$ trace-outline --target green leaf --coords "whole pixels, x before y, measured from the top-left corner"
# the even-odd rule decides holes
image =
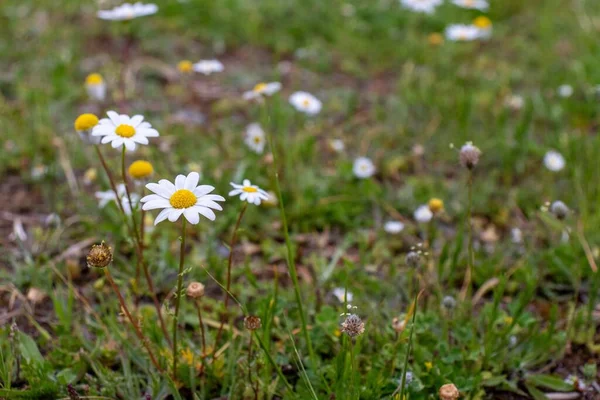
[[[565,382],[560,378],[555,376],[549,375],[540,374],[538,375],[531,375],[526,378],[527,383],[537,387],[541,387],[549,389],[556,391],[571,391],[573,388],[573,386]]]
[[[536,400],[548,400],[548,398],[544,393],[532,386],[526,383],[525,385],[530,395]]]
[[[27,363],[42,364],[44,360],[34,340],[29,336],[23,332],[19,332],[19,349],[21,354]]]

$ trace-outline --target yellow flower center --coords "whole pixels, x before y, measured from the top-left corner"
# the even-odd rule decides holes
[[[151,163],[147,161],[141,160],[137,160],[130,165],[128,171],[130,176],[136,179],[142,179],[149,176],[153,173],[153,167]]]
[[[266,83],[260,83],[256,84],[253,90],[255,92],[259,93],[265,90],[267,86]]]
[[[190,190],[184,189],[180,189],[175,192],[169,199],[171,206],[177,209],[182,209],[191,207],[195,205],[197,201],[197,197]]]
[[[88,130],[97,125],[99,121],[97,116],[93,114],[87,113],[81,115],[75,120],[74,124],[75,130],[80,131],[84,131]]]
[[[179,62],[177,66],[178,70],[183,73],[188,73],[192,71],[193,67],[193,65],[191,61],[187,60],[183,60]]]
[[[89,74],[86,78],[86,84],[89,85],[98,85],[103,83],[103,79],[101,75],[97,73],[91,73],[93,74]]]
[[[429,35],[428,40],[431,45],[438,45],[442,43],[443,43],[444,39],[442,35],[439,33],[433,33]]]
[[[259,136],[255,136],[254,139],[253,139],[256,144],[259,144],[261,142],[261,138]]]
[[[436,213],[444,209],[444,204],[442,200],[437,198],[433,198],[428,202],[428,206],[430,210],[434,213]]]
[[[256,193],[258,190],[255,188],[250,186],[246,186],[242,188],[243,191],[249,193]]]
[[[492,23],[490,19],[484,16],[480,16],[476,18],[475,17],[474,24],[475,26],[481,29],[486,29],[491,27]]]
[[[309,99],[305,99],[302,101],[302,105],[305,107],[308,107],[310,105],[310,101]]]
[[[121,124],[116,128],[115,133],[120,136],[125,138],[129,138],[135,135],[136,132],[134,127],[125,124]]]

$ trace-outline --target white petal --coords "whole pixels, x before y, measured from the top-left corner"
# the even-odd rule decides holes
[[[120,119],[119,114],[114,111],[108,111],[107,114],[111,121],[115,126],[115,127],[119,125],[120,123]]]
[[[195,205],[196,206],[202,206],[218,210],[220,211],[224,209],[217,203],[211,200],[207,200],[199,199]]]
[[[179,190],[184,189],[185,181],[186,177],[185,176],[180,174],[180,175],[177,176],[175,180],[175,186],[176,190]]]
[[[220,201],[226,201],[225,198],[219,195],[214,194],[210,194],[201,197],[202,200],[207,199],[205,200]]]
[[[244,179],[243,182],[243,186],[251,186],[251,182],[247,179]]]
[[[139,128],[138,126],[137,132],[142,135],[146,137],[158,137],[159,135],[158,131],[154,129],[146,128]],[[140,124],[143,125],[143,124],[144,123]]]
[[[147,202],[159,200],[163,200],[166,199],[162,196],[155,194],[151,194],[143,197],[140,201],[143,203],[143,202]]]
[[[213,186],[207,185],[201,185],[199,186],[193,190],[193,193],[198,197],[204,196],[205,195],[211,192],[215,189]]]
[[[240,197],[240,199],[244,201],[248,198],[249,194],[247,192],[243,192]]]
[[[101,143],[104,144],[108,143],[116,139],[118,137],[114,135],[109,135],[111,136],[105,136],[101,139]]]
[[[241,189],[235,189],[231,191],[230,191],[228,195],[231,197],[232,196],[236,196],[243,192],[242,191]]]
[[[144,204],[142,208],[144,210],[150,210],[162,208],[167,208],[171,207],[171,205],[169,201],[165,199],[161,199],[159,200],[155,200],[149,201]]]
[[[184,187],[186,189],[192,191],[196,188],[200,178],[199,174],[196,172],[192,172],[188,174],[189,175],[185,178]]]
[[[112,140],[111,145],[114,149],[115,148],[119,147],[123,145],[124,141],[122,138],[114,138],[116,139]]]
[[[146,188],[160,196],[165,197],[163,198],[169,199],[175,191],[175,189],[170,182],[168,183],[172,186],[166,185],[162,182],[166,180],[161,180],[158,184],[156,183],[150,183],[146,185]]]
[[[214,212],[210,209],[206,207],[198,206],[194,206],[193,209],[207,218],[212,221],[216,220],[216,216]]]
[[[154,222],[154,225],[156,225],[161,222],[165,220],[173,209],[174,208],[168,208],[161,211],[156,218]]]
[[[136,142],[144,145],[148,145],[149,143],[148,139],[144,136],[138,134],[138,135],[133,136],[130,140],[131,140],[134,142]]]
[[[134,115],[130,120],[131,125],[135,128],[137,128],[143,120],[145,118],[141,115]]]
[[[134,151],[136,146],[135,142],[131,139],[123,139],[123,142],[125,146],[128,151]]]
[[[185,209],[172,209],[168,216],[168,220],[171,222],[175,222],[183,213]]]
[[[200,218],[198,212],[192,208],[184,210],[184,214],[185,218],[193,225],[198,224]]]

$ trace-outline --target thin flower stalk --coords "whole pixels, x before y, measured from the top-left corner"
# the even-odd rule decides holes
[[[177,379],[176,378],[177,358],[177,348],[178,344],[177,340],[178,324],[178,318],[180,307],[180,303],[182,291],[183,277],[183,272],[185,260],[186,229],[186,219],[184,218],[182,222],[181,241],[180,255],[180,259],[178,275],[177,290],[175,294],[175,312],[173,320],[173,372],[172,370],[173,380]]]
[[[203,358],[206,354],[206,338],[203,320],[202,315],[200,299],[194,299],[194,304],[197,310],[198,319],[201,333],[202,353]]]
[[[461,292],[461,300],[466,300],[470,293],[474,260],[473,237],[473,230],[471,222],[472,216],[473,179],[473,173],[470,168],[468,174],[467,187],[468,191],[467,214],[466,222],[468,231],[468,254],[467,267]]]
[[[122,308],[133,327],[135,332],[142,344],[146,349],[151,360],[156,369],[160,372],[162,372],[162,369],[159,364],[150,347],[149,342],[142,332],[140,328],[133,318],[130,312],[127,307],[125,302],[118,288],[111,275],[108,267],[104,269],[106,278],[113,290],[117,296],[120,304]]]

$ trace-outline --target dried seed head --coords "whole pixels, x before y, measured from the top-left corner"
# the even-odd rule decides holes
[[[462,146],[459,155],[460,162],[462,166],[472,170],[476,166],[479,160],[481,153],[480,149],[473,145],[472,142],[468,142]]]
[[[112,262],[113,258],[112,250],[110,246],[106,245],[104,241],[99,245],[93,245],[87,256],[87,261],[88,267],[103,268],[107,266]]]
[[[564,202],[560,201],[555,201],[551,204],[550,209],[550,211],[557,219],[562,220],[566,218],[569,212],[569,209]]]
[[[445,296],[442,301],[442,305],[445,309],[450,310],[454,309],[456,306],[456,300],[451,296]]]
[[[244,324],[245,328],[251,331],[258,330],[261,326],[261,321],[260,317],[256,316],[248,316],[244,318]]]
[[[364,323],[359,316],[355,314],[348,315],[341,325],[341,331],[345,333],[349,336],[353,338],[359,336],[364,332],[365,328]]]
[[[454,384],[450,383],[444,385],[440,387],[439,391],[439,395],[441,400],[456,400],[460,397],[460,393],[459,391]]]
[[[416,251],[411,251],[406,255],[405,260],[408,266],[411,267],[415,268],[419,266],[420,264],[421,259],[421,255]]]
[[[202,283],[198,282],[191,282],[188,286],[186,290],[186,295],[192,298],[199,298],[204,296],[204,290],[205,286]]]

